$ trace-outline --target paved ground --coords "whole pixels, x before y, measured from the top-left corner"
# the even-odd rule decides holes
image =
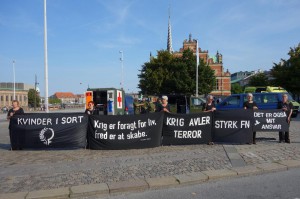
[[[2,113],[0,120],[0,194],[8,193],[27,192],[46,189],[51,189],[81,185],[120,182],[132,180],[143,180],[157,177],[181,175],[195,172],[210,171],[253,165],[291,160],[295,160],[300,161],[300,126],[299,115],[296,120],[292,121],[290,129],[292,144],[278,143],[278,133],[274,132],[257,132],[257,145],[224,145],[220,144],[208,145],[165,146],[147,149],[121,150],[100,151],[80,149],[76,150],[34,150],[10,151],[8,131],[8,123]]]

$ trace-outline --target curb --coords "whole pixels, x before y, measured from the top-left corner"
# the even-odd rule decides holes
[[[105,197],[111,195],[121,194],[125,192],[138,192],[147,190],[158,189],[173,187],[184,185],[191,185],[198,184],[212,180],[231,177],[243,176],[267,173],[287,170],[300,167],[300,161],[296,160],[289,160],[285,161],[281,161],[274,163],[268,163],[237,167],[228,169],[212,170],[199,172],[195,172],[170,176],[152,178],[148,178],[140,180],[123,181],[106,183],[93,184],[83,185],[54,189],[33,191],[29,192],[22,192],[14,193],[0,194],[0,199],[56,199],[79,198],[93,196]]]

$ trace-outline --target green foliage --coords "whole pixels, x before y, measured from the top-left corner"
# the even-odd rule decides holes
[[[231,92],[232,94],[236,94],[243,93],[243,89],[244,90],[242,86],[241,86],[237,83],[235,83],[231,85]]]
[[[61,104],[61,99],[53,98],[49,98],[49,103],[52,104]]]
[[[268,77],[263,73],[259,73],[255,75],[254,75],[250,78],[249,85],[250,86],[269,86],[270,84],[269,80],[268,82]]]
[[[291,57],[287,60],[281,60],[281,63],[276,64],[275,62],[274,65],[271,71],[271,73],[274,78],[272,82],[274,86],[281,86],[283,87],[290,92],[294,93],[299,95],[300,93],[300,43],[297,47],[291,48],[288,54]]]
[[[39,107],[40,105],[40,100],[41,102],[40,97],[38,94],[35,90],[36,89],[29,89],[28,94],[28,105],[32,107],[34,107],[35,101],[36,100],[36,107]],[[35,97],[36,95],[36,98]]]
[[[184,51],[182,57],[175,57],[167,51],[162,50],[158,52],[157,58],[150,59],[150,62],[146,62],[142,67],[138,76],[140,80],[138,86],[141,90],[141,93],[144,94],[152,95],[165,93],[166,94],[174,93],[181,94],[191,95],[195,94],[196,84],[196,57],[194,56],[192,51],[188,49],[189,50]],[[212,91],[215,80],[214,71],[207,65],[206,65],[201,61],[199,68],[199,93],[208,93]]]

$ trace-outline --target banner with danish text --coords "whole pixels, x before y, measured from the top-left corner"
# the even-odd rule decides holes
[[[39,148],[84,148],[86,145],[86,143],[88,116],[83,113],[36,113],[32,114],[16,115],[10,119],[10,136],[12,149]]]
[[[280,132],[278,131],[288,132],[289,130],[289,125],[287,121],[287,115],[284,111],[277,109],[274,110],[254,110],[254,130],[257,131],[271,131]]]
[[[212,139],[211,135],[212,127],[212,112],[203,113],[189,114],[175,114],[165,113],[163,128],[163,136],[162,145],[184,145],[201,144],[205,144],[209,143]]]
[[[253,110],[249,110],[240,109],[236,110],[214,111],[214,122],[212,134],[214,142],[218,142],[237,143],[241,144],[246,143],[252,143],[253,139]]]
[[[146,148],[157,147],[161,145],[161,138],[162,134],[161,132],[164,113],[152,113],[151,114],[129,115],[112,115],[108,116],[104,115],[92,115],[89,117],[88,132],[88,148],[93,149],[123,149]]]

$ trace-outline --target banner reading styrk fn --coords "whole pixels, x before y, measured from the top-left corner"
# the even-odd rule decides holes
[[[92,149],[123,149],[144,148],[157,147],[161,145],[161,133],[163,118],[163,113],[150,113],[152,114],[130,115],[114,115],[110,116],[96,115],[92,115],[89,117],[88,134],[88,147]]]
[[[212,119],[212,112],[202,113],[183,115],[185,114],[175,114],[165,113],[163,129],[163,142],[162,140],[163,145],[181,145],[198,144],[207,143],[211,141]]]
[[[254,113],[254,119],[255,121],[254,126],[254,130],[257,131],[277,131],[275,132],[282,131],[289,131],[289,126],[287,122],[287,115],[284,111],[276,109],[272,110],[255,110]]]
[[[87,124],[88,118],[86,114],[80,113],[38,113],[33,114],[17,115],[10,119],[10,128],[11,144],[12,148],[83,148],[86,146]]]
[[[241,143],[251,143],[253,138],[252,136],[253,134],[253,111],[251,110],[245,110],[244,109],[240,110],[216,111],[214,113],[213,139],[213,141],[218,142]]]

